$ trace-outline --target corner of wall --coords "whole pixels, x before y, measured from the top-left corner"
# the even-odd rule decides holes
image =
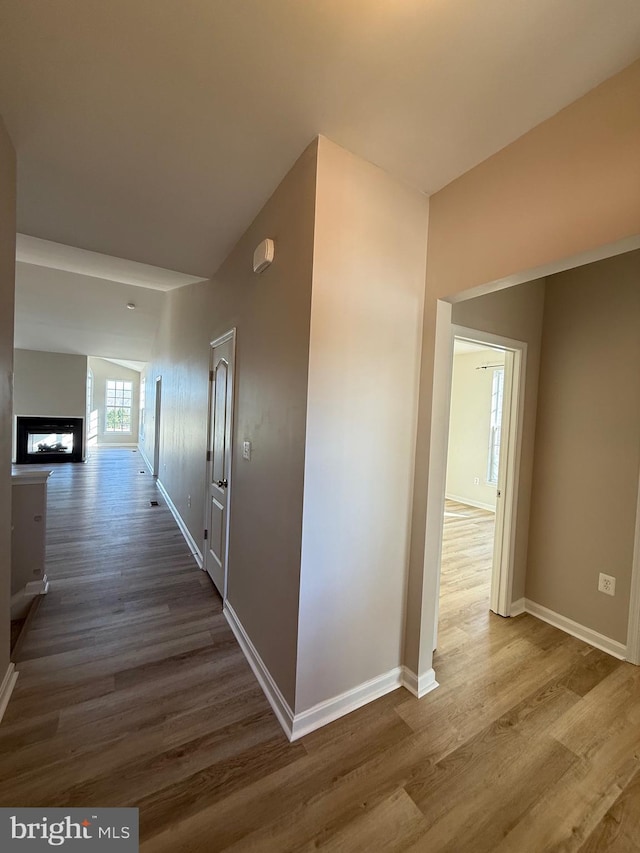
[[[0,701],[7,701],[14,682],[10,669],[10,650],[11,518],[11,462],[13,398],[13,363],[15,275],[16,213],[16,160],[14,148],[0,116],[0,674],[3,696]]]

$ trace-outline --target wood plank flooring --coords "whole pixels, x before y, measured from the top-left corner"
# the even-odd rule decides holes
[[[452,851],[456,853],[570,851],[640,851],[640,672],[529,616],[503,619],[488,612],[490,548],[486,534],[492,516],[460,505],[449,505],[446,519],[439,646],[435,663],[440,688],[419,701],[402,688],[291,745],[287,742],[221,614],[221,602],[205,574],[199,571],[138,453],[116,448],[95,451],[87,465],[59,465],[50,481],[48,572],[52,584],[18,650],[20,677],[0,730],[0,806],[139,806],[143,853],[238,851]]]

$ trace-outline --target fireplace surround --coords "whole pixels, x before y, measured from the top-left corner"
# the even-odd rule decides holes
[[[83,418],[66,417],[29,417],[17,416],[16,448],[16,464],[45,464],[69,462],[82,462],[83,454]]]

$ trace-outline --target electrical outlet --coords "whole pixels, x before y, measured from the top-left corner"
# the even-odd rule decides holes
[[[187,507],[190,508],[191,508],[191,497],[192,496],[188,495],[187,500]]]
[[[479,477],[475,477],[474,480],[474,485],[479,485],[480,481]]]
[[[603,573],[599,573],[599,577],[598,590],[608,595],[613,596],[615,595],[616,578],[612,576]]]
[[[243,459],[247,460],[251,460],[251,442],[246,439],[243,443],[243,448],[242,455]]]

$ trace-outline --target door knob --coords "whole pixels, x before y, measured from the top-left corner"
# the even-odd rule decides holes
[[[218,487],[225,488],[229,487],[228,486],[228,482],[229,481],[227,479],[219,480],[217,482]]]

